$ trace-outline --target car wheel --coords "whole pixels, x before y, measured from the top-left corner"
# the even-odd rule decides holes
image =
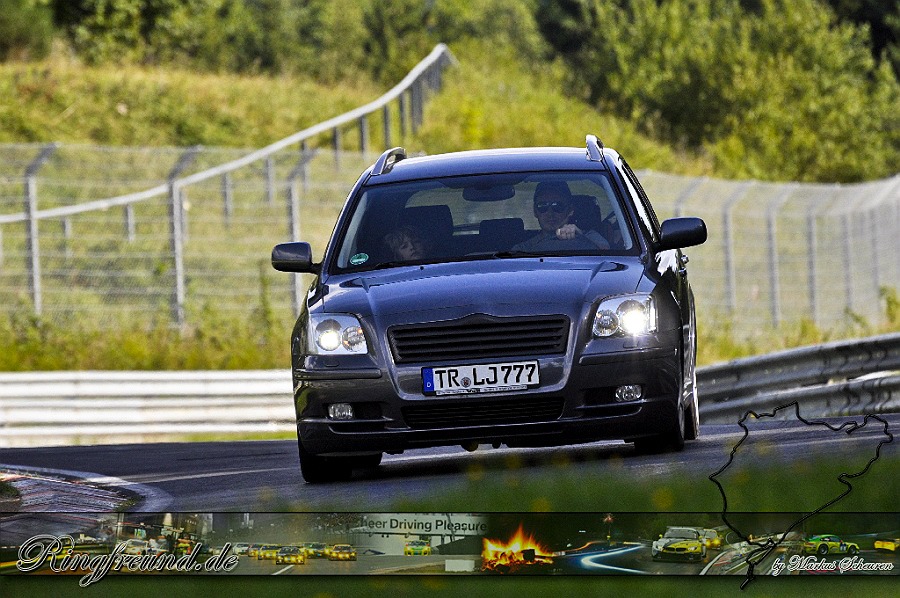
[[[829,550],[828,546],[825,544],[821,544],[817,549],[818,554],[823,556],[828,554]]]
[[[857,547],[853,546],[851,546],[850,548],[849,546],[848,553],[852,556],[858,554],[859,551]]]
[[[374,455],[368,455],[360,457],[355,457],[353,465],[360,468],[374,468],[379,466],[382,460],[383,453],[378,453]]]
[[[348,458],[332,457],[324,457],[307,452],[304,448],[301,441],[298,441],[301,474],[306,482],[312,484],[348,480],[352,474],[352,464]]]
[[[669,432],[659,435],[646,438],[640,438],[634,440],[635,451],[639,454],[656,454],[670,451],[677,452],[683,450],[685,443],[685,429],[686,413],[683,404],[679,401],[677,405],[675,417],[671,423],[671,428]]]
[[[685,374],[686,378],[690,383],[690,388],[688,400],[688,410],[685,416],[687,419],[685,423],[685,440],[694,440],[698,438],[700,432],[699,411],[699,404],[696,371],[696,354],[697,350],[696,329],[696,317],[692,308],[690,319],[689,345],[686,362],[688,370]]]

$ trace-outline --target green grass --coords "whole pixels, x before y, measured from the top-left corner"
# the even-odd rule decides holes
[[[389,512],[438,512],[582,513],[620,512],[659,513],[667,512],[720,513],[723,505],[720,493],[708,477],[728,460],[724,451],[720,459],[709,464],[708,471],[694,472],[672,465],[666,475],[648,476],[634,470],[619,456],[599,461],[596,475],[586,474],[584,462],[577,468],[566,462],[567,457],[562,453],[552,472],[537,478],[515,463],[485,465],[476,460],[468,469],[463,483],[436,496],[414,496],[397,498]],[[781,465],[759,464],[740,467],[720,476],[729,504],[729,512],[811,512],[846,490],[836,479],[842,471],[832,457],[821,456],[815,460],[794,462]],[[874,463],[867,474],[852,481],[853,489],[850,495],[833,506],[828,512],[892,512],[896,510],[896,496],[885,491],[885,480],[900,478],[900,460],[884,457]],[[302,504],[263,505],[276,510],[299,511],[328,510],[328,506],[306,502]],[[348,506],[347,511],[367,511],[367,505],[361,504]],[[796,492],[784,492],[784,488],[797,488]],[[516,462],[522,457],[509,457]]]
[[[0,96],[8,100],[0,103],[0,142],[43,142],[52,141],[117,145],[188,146],[196,144],[247,148],[264,146],[290,134],[370,101],[384,92],[364,76],[346,80],[339,85],[326,85],[307,78],[288,76],[260,76],[201,73],[173,68],[143,68],[135,66],[89,67],[58,54],[46,60],[32,63],[12,62],[0,64]]]

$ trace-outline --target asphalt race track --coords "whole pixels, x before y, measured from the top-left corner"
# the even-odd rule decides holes
[[[483,476],[505,473],[513,462],[520,478],[539,480],[565,463],[566,470],[578,476],[609,476],[625,470],[644,479],[665,479],[669,475],[695,476],[699,484],[710,484],[706,477],[721,467],[744,432],[736,425],[704,425],[699,440],[689,443],[682,453],[638,456],[630,443],[606,442],[563,447],[519,449],[481,447],[471,454],[456,446],[412,451],[399,455],[387,455],[378,469],[356,472],[351,481],[322,485],[305,484],[300,475],[296,443],[292,440],[50,447],[2,450],[1,465],[89,473],[93,476],[117,478],[139,492],[152,489],[155,503],[149,510],[139,502],[131,510],[143,510],[191,512],[317,510],[393,511],[398,497],[435,496],[468,486],[475,470]],[[760,446],[743,456],[753,462],[773,465],[825,458],[848,463],[844,470],[857,471],[883,435],[882,424],[874,421],[851,436],[810,428],[797,421],[771,421],[755,424],[750,438]],[[900,438],[882,447],[881,460],[898,459]],[[900,414],[883,415],[895,437],[900,426]],[[531,511],[530,505],[517,504],[512,492],[507,511]],[[828,420],[836,424],[848,420],[863,421],[859,416]]]

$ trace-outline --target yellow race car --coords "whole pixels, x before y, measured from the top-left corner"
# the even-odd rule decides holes
[[[900,550],[900,537],[880,537],[874,543],[874,549],[878,551],[897,552]]]
[[[827,534],[809,537],[805,542],[802,549],[805,554],[816,554],[820,556],[824,556],[830,554],[845,554],[854,555],[859,552],[859,548],[858,544],[843,541],[838,536]]]
[[[667,528],[665,535],[660,535],[659,539],[653,542],[651,548],[651,557],[655,560],[660,560],[665,558],[694,561],[700,561],[705,559],[707,555],[707,546],[698,529],[690,527],[678,527],[672,526]]]
[[[276,564],[306,564],[306,559],[305,552],[300,546],[284,546],[279,549],[274,560]]]
[[[430,542],[422,540],[413,540],[406,543],[404,549],[404,556],[412,556],[416,555],[427,556],[432,553]]]
[[[280,545],[269,544],[265,545],[262,545],[257,552],[257,560],[271,560],[276,558],[277,554],[281,547]]]
[[[357,561],[357,552],[351,545],[345,544],[337,544],[330,548],[328,552],[328,559],[334,561],[348,561],[350,560]]]

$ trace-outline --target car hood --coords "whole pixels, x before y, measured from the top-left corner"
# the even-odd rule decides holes
[[[404,314],[408,321],[452,319],[475,313],[514,315],[521,313],[579,313],[585,304],[591,304],[601,297],[635,292],[644,272],[643,265],[638,258],[608,258],[603,260],[568,258],[542,258],[460,262],[409,267],[366,273],[346,278],[336,285],[330,285],[324,299],[325,311],[332,313],[356,313],[364,316],[387,317]]]

